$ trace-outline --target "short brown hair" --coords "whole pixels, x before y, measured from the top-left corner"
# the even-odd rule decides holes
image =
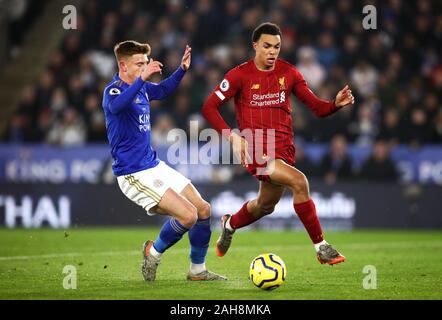
[[[118,62],[121,58],[122,58],[131,56],[135,54],[145,54],[150,55],[151,51],[151,48],[149,44],[145,43],[144,44],[133,40],[128,40],[119,43],[115,45],[114,50],[115,55]]]

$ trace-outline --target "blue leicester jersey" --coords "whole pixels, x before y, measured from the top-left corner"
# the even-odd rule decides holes
[[[170,77],[157,84],[143,81],[140,76],[131,86],[124,82],[119,78],[118,74],[114,76],[113,80],[104,90],[102,105],[104,110],[108,140],[111,147],[111,154],[113,158],[113,171],[116,176],[131,174],[143,170],[154,167],[160,162],[150,143],[151,130],[150,113],[150,105],[149,101],[164,99],[171,95],[178,86],[185,73],[185,72],[180,66]]]

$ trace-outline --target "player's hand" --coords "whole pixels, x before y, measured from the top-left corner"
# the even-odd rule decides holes
[[[235,133],[232,133],[229,138],[230,143],[231,141],[233,152],[236,158],[240,160],[242,167],[246,167],[253,162],[248,152],[248,142],[242,137]]]
[[[185,71],[187,71],[189,69],[191,62],[191,47],[188,45],[186,45],[185,51],[183,56],[182,59],[181,64],[181,68]]]
[[[341,91],[340,90],[336,96],[335,103],[335,105],[338,107],[343,107],[350,104],[353,105],[354,103],[354,98],[350,89],[348,85],[346,85]]]
[[[161,75],[163,65],[162,63],[158,61],[154,61],[153,59],[150,59],[148,64],[143,69],[141,75],[141,77],[143,81],[147,81],[152,75],[156,73],[160,73]]]

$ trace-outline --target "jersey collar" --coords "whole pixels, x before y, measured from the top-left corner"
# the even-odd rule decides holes
[[[113,78],[113,80],[114,82],[119,81],[120,81],[121,84],[120,87],[125,88],[129,87],[130,85],[128,84],[122,80],[121,79],[118,74],[119,73],[116,73]]]

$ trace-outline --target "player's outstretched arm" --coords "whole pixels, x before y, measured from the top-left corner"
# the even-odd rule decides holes
[[[316,116],[321,117],[325,117],[331,115],[342,107],[346,105],[354,103],[354,99],[348,86],[344,87],[341,91],[339,91],[334,101],[329,101],[323,100],[317,97],[308,86],[301,74],[298,71],[296,75],[298,79],[295,83],[293,90],[295,96],[299,99],[310,109],[314,112]]]
[[[155,73],[161,72],[161,67],[163,66],[160,62],[151,60],[150,63],[143,69],[141,74],[139,78],[125,90],[122,92],[121,88],[111,86],[107,90],[107,92],[105,92],[109,109],[111,113],[116,114],[120,112],[127,107],[131,105],[131,102],[135,97],[138,92],[149,78]]]
[[[105,98],[107,102],[109,110],[112,114],[118,114],[123,110],[131,105],[131,102],[135,97],[138,92],[142,87],[144,85],[144,81],[139,77],[133,84],[129,86],[126,90],[122,91],[121,88],[113,86],[108,88],[105,92]]]
[[[185,51],[183,55],[182,60],[180,65],[174,73],[166,79],[157,84],[149,82],[145,84],[147,92],[149,96],[149,100],[162,100],[170,96],[178,87],[180,82],[184,76],[186,71],[190,68],[191,58],[191,46],[186,45]]]

